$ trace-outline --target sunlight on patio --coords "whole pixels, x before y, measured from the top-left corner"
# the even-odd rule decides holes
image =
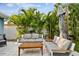
[[[0,56],[18,56],[18,43],[16,42],[8,42],[7,45],[8,46],[0,47]],[[41,56],[41,52],[40,49],[25,49],[20,51],[23,51],[21,52],[21,56]],[[47,54],[44,47],[44,54],[45,56],[49,54],[48,53]]]

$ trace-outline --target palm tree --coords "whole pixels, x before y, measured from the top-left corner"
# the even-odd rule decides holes
[[[28,20],[26,21],[28,29],[31,28],[33,28],[33,23],[35,18],[35,13],[36,9],[34,8],[29,8],[28,10],[22,9],[21,10],[25,16],[25,20],[26,19]],[[34,23],[34,25],[35,25],[35,24]],[[35,29],[33,29],[33,30],[34,30]]]
[[[44,23],[43,20],[42,16],[44,15],[38,11],[34,8],[30,8],[30,9],[26,11],[27,10],[22,9],[21,11],[25,14],[25,18],[29,18],[28,19],[27,23],[29,27],[32,27],[34,32],[41,33],[41,32],[43,28],[42,28]]]
[[[45,17],[45,27],[48,33],[48,38],[51,39],[55,36],[53,35],[58,35],[59,30],[58,32],[58,25],[57,27],[58,23],[58,17],[56,16],[57,10],[56,8],[55,10],[48,13]]]

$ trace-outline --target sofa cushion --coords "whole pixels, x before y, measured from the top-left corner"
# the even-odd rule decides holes
[[[38,39],[39,38],[39,34],[37,34],[33,33],[32,35],[32,39]]]
[[[61,38],[60,39],[57,43],[58,47],[62,48],[63,45],[65,40],[67,39]]]
[[[72,42],[71,41],[66,39],[63,44],[62,48],[66,50],[69,50],[71,48]]]
[[[53,42],[54,43],[57,45],[60,39],[60,37],[55,36]]]
[[[54,36],[53,42],[55,42],[57,38],[57,36]]]
[[[5,40],[0,40],[0,42],[5,42]]]
[[[49,52],[50,54],[51,50],[60,49],[57,45],[51,42],[45,42],[45,46],[46,46],[48,52]]]
[[[31,34],[25,34],[24,36],[23,34],[23,39],[31,39]]]
[[[39,38],[43,38],[43,35],[41,34],[39,34]]]
[[[33,33],[32,34],[28,34],[22,35],[21,39],[17,41],[20,43],[33,41],[38,42],[43,42],[42,34],[40,38],[39,39],[39,34]]]
[[[17,42],[21,43],[32,42],[43,42],[43,40],[41,39],[22,39]]]

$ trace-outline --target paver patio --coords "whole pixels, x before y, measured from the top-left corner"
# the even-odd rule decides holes
[[[18,48],[18,43],[16,42],[8,42],[7,45],[8,46],[0,47],[0,56],[18,56],[18,51],[17,46]],[[40,49],[26,49],[21,52],[21,56],[42,56],[41,53]],[[43,54],[44,56],[48,56],[48,52],[47,54],[46,49],[44,46],[43,51],[44,49]],[[75,56],[79,56],[79,53],[77,53],[73,52]]]
[[[18,56],[18,50],[17,52],[18,48],[17,50],[18,47],[18,43],[16,42],[8,42],[7,45],[8,46],[0,47],[0,56]],[[26,49],[21,52],[21,56],[42,56],[41,53],[40,49]],[[45,51],[45,47],[44,50],[44,55],[48,55]]]

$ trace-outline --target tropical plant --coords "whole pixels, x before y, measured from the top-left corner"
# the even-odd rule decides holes
[[[45,27],[48,33],[48,35],[47,35],[49,39],[51,39],[55,36],[53,35],[58,35],[59,32],[58,27],[58,17],[56,16],[57,12],[57,11],[56,7],[54,10],[48,13],[45,17]]]
[[[27,11],[23,9],[21,11],[24,13],[26,18],[28,18],[29,25],[28,26],[34,29],[33,30],[35,32],[41,33],[41,31],[43,26],[43,18],[42,17],[45,14],[39,12],[39,11],[36,10],[35,8],[32,9],[31,7],[30,10],[27,10]],[[27,12],[27,11],[29,11]],[[27,14],[27,13],[29,13]],[[28,15],[29,14],[29,15]],[[27,17],[28,16],[28,17]]]
[[[17,34],[18,38],[21,34],[23,34],[27,32],[27,27],[26,26],[27,25],[25,21],[28,21],[25,19],[23,14],[13,15],[9,17],[10,20],[8,21],[14,24],[17,26],[17,33],[19,33]],[[25,20],[25,21],[24,21]]]
[[[69,13],[69,18],[70,22],[69,20],[70,23],[69,24],[70,28],[69,29],[71,30],[71,34],[74,36],[74,40],[75,39],[79,38],[78,36],[79,34],[78,28],[79,30],[79,24],[78,26],[79,20],[78,21],[79,17],[79,13],[78,15],[79,10],[79,6],[78,8],[79,4],[69,4],[68,9],[69,7],[70,15]]]
[[[70,4],[69,3],[68,8],[70,12],[69,17],[69,23],[68,27],[70,28],[68,28],[71,35],[73,35],[73,39],[75,39],[73,41],[75,42],[76,46],[75,45],[75,50],[79,52],[79,48],[78,50],[79,46],[79,12],[78,14],[79,10],[79,4],[77,4],[73,3],[75,4]]]
[[[42,33],[43,25],[44,24],[43,17],[41,17],[45,14],[38,12],[40,11],[36,11],[38,10],[34,8],[29,8],[28,10],[22,9],[21,10],[19,14],[13,15],[9,17],[10,20],[8,21],[16,25],[17,27],[17,31],[19,36],[28,32],[29,32],[29,29],[32,28],[33,30],[32,29],[33,32]]]

